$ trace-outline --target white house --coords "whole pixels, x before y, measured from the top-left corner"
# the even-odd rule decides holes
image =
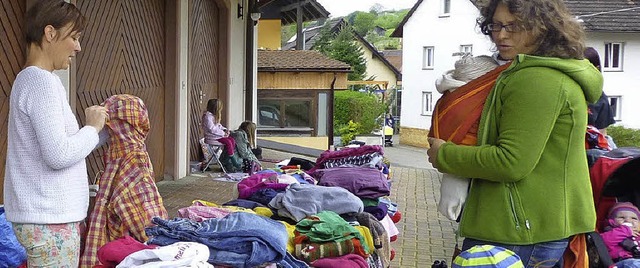
[[[452,67],[458,58],[451,55],[456,52],[471,52],[475,55],[493,55],[493,47],[488,37],[480,33],[476,20],[479,16],[479,11],[471,0],[418,0],[391,36],[403,38],[403,81],[400,138],[400,143],[422,147],[428,147],[426,138],[430,125],[432,111],[437,100],[441,95],[435,90],[435,80]],[[599,51],[603,64],[604,88],[615,110],[618,124],[633,128],[640,128],[640,117],[635,115],[634,103],[640,103],[640,92],[632,89],[640,83],[640,1],[614,0],[603,1],[591,0],[565,0],[566,4],[575,15],[584,22],[587,33],[587,45],[595,48]]]
[[[396,37],[402,37],[402,56],[403,60],[402,73],[403,77],[402,100],[400,127],[400,143],[427,148],[427,134],[430,127],[432,111],[437,100],[440,96],[435,87],[435,81],[446,71],[452,69],[459,56],[452,56],[457,52],[470,52],[476,55],[490,55],[491,41],[482,34],[476,24],[476,20],[480,13],[471,0],[418,0],[391,36]]]
[[[638,105],[640,101],[640,92],[637,88],[640,84],[640,1],[614,0],[604,1],[564,0],[566,4],[583,24],[587,32],[587,45],[593,47],[599,52],[604,79],[604,91],[608,96],[615,114],[616,124],[626,127],[640,129],[640,119]]]

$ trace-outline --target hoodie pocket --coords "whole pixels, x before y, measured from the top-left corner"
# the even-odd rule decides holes
[[[531,228],[530,223],[523,210],[522,205],[522,201],[520,197],[515,183],[507,183],[506,186],[508,189],[507,194],[508,192],[508,197],[509,201],[510,211],[513,218],[516,231],[521,231],[523,227],[528,235]]]

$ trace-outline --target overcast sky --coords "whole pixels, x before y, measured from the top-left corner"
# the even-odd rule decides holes
[[[355,11],[368,11],[374,4],[378,3],[384,7],[383,11],[384,10],[397,10],[411,8],[418,0],[315,0],[318,2],[328,11],[331,13],[329,17],[336,17],[345,16]]]

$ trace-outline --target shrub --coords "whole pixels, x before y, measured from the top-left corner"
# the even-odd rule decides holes
[[[359,134],[358,132],[358,128],[360,128],[362,124],[356,123],[350,120],[347,125],[342,126],[338,131],[341,133],[341,141],[343,145],[347,144],[355,138],[355,136]]]
[[[620,126],[611,126],[607,128],[607,134],[612,137],[614,141],[618,147],[640,147],[640,130],[638,129],[627,128]]]
[[[353,126],[355,135],[362,134],[368,134],[381,127],[376,120],[378,118],[384,113],[385,105],[373,94],[347,90],[345,91],[339,91],[335,93],[334,106],[334,125],[338,131],[337,135],[343,135],[342,129],[346,126],[349,126],[349,122],[352,121],[358,124],[357,126]],[[351,140],[342,140],[345,144]]]

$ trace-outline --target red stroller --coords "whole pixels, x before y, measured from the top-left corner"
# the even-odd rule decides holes
[[[597,222],[596,227],[598,232],[602,231],[606,224],[606,219],[609,209],[613,206],[615,202],[630,202],[637,206],[640,204],[640,148],[619,148],[605,153],[595,152],[598,156],[593,164],[590,168],[590,174],[594,200],[597,216]],[[599,235],[588,234],[588,246],[590,263],[590,267],[609,267],[613,263]],[[595,151],[588,150],[587,154],[591,157]]]

